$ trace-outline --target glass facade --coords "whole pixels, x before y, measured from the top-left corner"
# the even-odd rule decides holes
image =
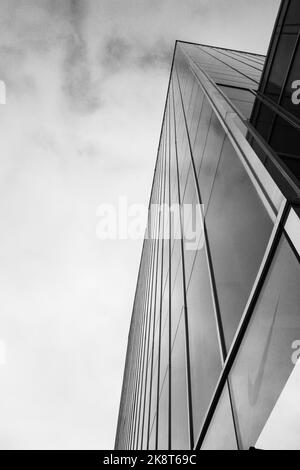
[[[300,192],[297,177],[281,158],[282,154],[266,137],[262,123],[270,113],[276,113],[273,128],[282,118],[281,107],[291,114],[291,110],[284,106],[289,79],[282,79],[280,47],[293,53],[293,61],[297,60],[296,45],[300,36],[296,2],[282,2],[267,58],[260,55],[196,44],[176,42],[150,199],[148,224],[142,252],[129,336],[115,447],[119,449],[247,449],[256,444],[264,426],[296,365],[292,361],[294,340],[300,339],[300,275],[299,262],[300,226],[298,209]],[[291,44],[279,46],[279,39],[286,27],[298,32],[298,37]],[[286,143],[290,146],[299,147],[299,139]],[[294,24],[282,27],[289,17]],[[291,71],[297,66],[289,60]],[[276,101],[276,109],[268,106]]]

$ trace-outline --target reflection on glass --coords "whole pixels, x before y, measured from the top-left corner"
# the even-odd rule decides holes
[[[171,441],[171,449],[189,449],[188,419],[187,396],[186,367],[185,340],[184,321],[184,317],[182,313],[176,334],[175,340],[172,348],[171,391],[171,410],[172,418]]]
[[[294,341],[300,338],[300,317],[299,313],[300,297],[300,266],[287,240],[283,237],[279,246],[249,326],[231,373],[231,381],[234,401],[237,413],[243,447],[246,449],[255,444],[267,419],[271,412],[284,386],[294,367],[292,346]]]
[[[183,295],[183,280],[182,265],[181,260],[176,274],[174,270],[171,274],[177,277],[176,278],[172,295],[171,300],[172,330],[171,335],[172,341],[173,341],[178,325],[179,320],[184,302]]]
[[[202,445],[200,450],[238,450],[230,401],[227,383],[218,402],[218,404]]]
[[[266,89],[266,94],[272,99],[277,102],[286,74],[287,69],[291,59],[291,56],[296,39],[296,35],[282,34],[279,40],[279,42],[273,62],[271,71],[268,83]]]
[[[229,348],[239,322],[258,271],[267,246],[273,225],[265,208],[252,184],[250,179],[231,144],[228,138],[226,138],[213,186],[206,219],[206,223],[221,314],[227,347]]]
[[[225,137],[225,133],[217,116],[213,113],[209,124],[209,128],[207,138],[205,141],[205,147],[198,177],[202,203],[204,206],[204,212],[206,212],[214,180]]]
[[[162,390],[160,395],[159,408],[159,415],[158,438],[158,449],[163,450],[168,450],[168,428],[169,406],[169,398],[168,375],[168,371],[166,371],[163,381],[162,386]]]
[[[206,412],[221,371],[221,361],[220,350],[218,342],[215,316],[214,312],[206,257],[204,247],[197,253],[188,289],[187,296],[190,349],[192,384],[193,410],[194,433],[196,437],[199,434],[203,418]]]

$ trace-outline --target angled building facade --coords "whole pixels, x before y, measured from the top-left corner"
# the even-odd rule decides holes
[[[150,199],[148,227],[143,246],[129,336],[115,445],[116,449],[248,449],[253,446],[260,448],[300,448],[300,410],[297,398],[300,392],[300,366],[296,364],[300,354],[300,183],[300,1],[285,0],[281,4],[267,56],[190,43],[176,42]],[[174,205],[179,207],[178,217],[171,211]]]

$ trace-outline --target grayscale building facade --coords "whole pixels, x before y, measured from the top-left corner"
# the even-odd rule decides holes
[[[149,207],[148,227],[155,236],[146,236],[144,240],[131,321],[115,445],[115,449],[199,449],[300,448],[300,366],[297,360],[300,356],[300,184],[300,1],[284,0],[281,4],[266,57],[251,53],[177,41],[174,52]],[[175,204],[181,208],[175,224],[170,207]],[[186,236],[197,232],[196,242],[191,244]]]

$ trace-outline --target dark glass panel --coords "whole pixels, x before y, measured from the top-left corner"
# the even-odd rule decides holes
[[[243,342],[230,375],[234,400],[237,412],[243,447],[246,449],[255,444],[284,386],[294,367],[292,342],[300,338],[300,318],[299,314],[300,296],[300,265],[287,240],[283,236],[278,248]]]
[[[280,117],[277,117],[274,126],[271,137],[270,142],[271,147],[278,153],[289,154],[296,157],[300,161],[300,150],[299,146],[300,138],[300,130],[293,127]],[[299,170],[299,162],[298,165],[292,160],[286,160],[285,162],[290,168],[292,172],[298,169]],[[299,178],[300,176],[299,172],[295,176]]]
[[[200,450],[238,450],[232,414],[228,390],[228,386],[226,385],[221,396],[208,430]]]
[[[295,35],[282,34],[279,41],[273,62],[268,82],[266,88],[265,92],[273,101],[278,102],[278,100],[288,68],[291,58],[296,39]]]
[[[287,14],[285,20],[285,24],[290,25],[300,25],[300,4],[299,0],[291,0],[288,9]]]
[[[300,43],[298,43],[297,49],[289,74],[287,82],[280,105],[285,109],[295,116],[296,118],[300,119]],[[300,154],[299,145],[298,146],[298,154]]]
[[[270,108],[261,103],[257,101],[255,106],[259,106],[259,110],[257,116],[255,126],[256,129],[264,139],[268,142],[268,140],[270,135],[272,124],[275,114]]]
[[[265,208],[252,184],[250,179],[229,140],[226,138],[214,184],[206,218],[206,223],[221,313],[227,346],[229,347],[233,338],[261,263],[272,229],[273,225]]]
[[[184,323],[184,318],[182,314],[181,317],[172,350],[172,361],[171,384],[171,391],[172,395],[171,400],[172,427],[171,432],[171,445],[172,449],[181,449],[179,450],[189,449],[188,417],[187,398],[186,367],[185,340]]]

